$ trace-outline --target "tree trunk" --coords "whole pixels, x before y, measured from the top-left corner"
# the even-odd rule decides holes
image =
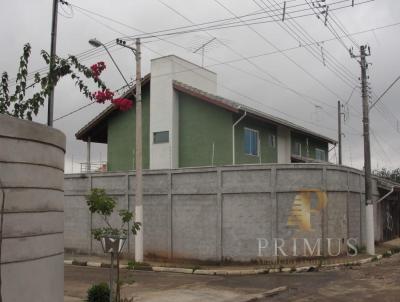
[[[114,301],[119,302],[120,302],[120,280],[119,276],[120,278],[119,256],[119,252],[117,252],[117,270],[116,287],[116,300]]]

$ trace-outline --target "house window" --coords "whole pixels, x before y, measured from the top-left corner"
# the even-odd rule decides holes
[[[160,132],[154,132],[153,135],[153,140],[154,144],[163,143],[168,143],[169,141],[169,131],[162,131]]]
[[[269,134],[269,146],[273,148],[277,147],[276,146],[276,136],[271,134],[270,136]]]
[[[259,135],[258,131],[252,129],[246,128],[244,129],[245,141],[245,152],[247,155],[251,155],[256,156],[258,155]]]
[[[324,161],[326,161],[325,154],[325,150],[320,149],[316,148],[315,151],[315,155],[317,160]]]
[[[297,142],[295,142],[294,147],[294,155],[301,156],[302,156],[302,148],[301,143]]]

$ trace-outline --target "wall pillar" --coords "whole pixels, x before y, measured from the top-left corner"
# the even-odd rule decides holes
[[[277,160],[279,164],[286,164],[291,163],[291,133],[289,128],[278,126],[277,129]]]

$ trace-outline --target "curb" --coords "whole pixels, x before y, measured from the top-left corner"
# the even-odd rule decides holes
[[[346,266],[353,266],[360,265],[380,260],[384,258],[382,254],[378,254],[367,258],[351,262],[343,263],[326,264],[321,266],[314,266],[290,267],[272,268],[268,269],[262,268],[254,269],[232,270],[222,270],[202,269],[180,268],[175,267],[147,266],[140,266],[134,269],[136,271],[148,271],[161,272],[178,273],[187,274],[210,275],[253,275],[262,274],[285,273],[300,273],[317,271],[320,268],[334,268]],[[110,264],[107,263],[71,260],[64,260],[64,265],[70,265],[103,268],[109,268]],[[120,269],[128,269],[128,265],[120,264]]]
[[[253,302],[258,301],[264,299],[268,297],[274,296],[280,294],[280,293],[285,291],[288,289],[287,286],[281,286],[283,287],[278,287],[260,294],[258,294],[253,297],[241,302]]]

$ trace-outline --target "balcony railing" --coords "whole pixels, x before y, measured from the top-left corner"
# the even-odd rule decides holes
[[[86,162],[82,162],[84,163],[80,163],[80,173],[84,173],[101,172],[106,172],[107,170],[107,162],[92,162],[88,163]]]

